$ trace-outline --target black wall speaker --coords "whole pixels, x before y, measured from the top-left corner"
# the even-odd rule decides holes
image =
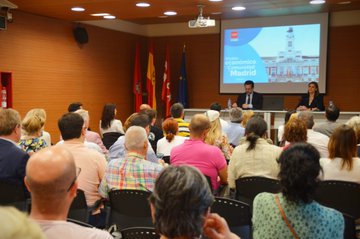
[[[87,43],[89,39],[88,40],[88,35],[86,29],[83,27],[77,26],[73,31],[74,37],[77,43],[82,44],[83,44]]]

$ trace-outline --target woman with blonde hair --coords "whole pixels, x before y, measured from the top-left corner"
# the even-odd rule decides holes
[[[350,126],[355,132],[357,139],[357,155],[359,158],[360,154],[360,116],[352,116],[346,123],[346,125]]]
[[[219,119],[220,113],[217,111],[213,110],[209,110],[205,112],[205,114],[210,122],[210,128],[205,139],[205,143],[219,147],[227,160],[229,160],[231,156],[233,148],[232,148],[228,142],[227,136],[222,132],[221,124]]]
[[[44,109],[40,108],[36,108],[29,111],[28,114],[31,114],[36,115],[43,118],[45,122],[47,117],[46,112]],[[47,146],[51,146],[51,138],[50,134],[46,131],[44,130],[44,126],[42,130],[42,134],[41,138],[46,141]]]
[[[170,156],[170,152],[172,148],[183,143],[185,141],[186,137],[179,136],[178,133],[178,124],[176,120],[172,118],[169,118],[164,121],[162,125],[163,131],[165,136],[158,141],[157,144],[157,153],[159,154],[163,154],[166,158],[166,156]]]
[[[25,116],[22,122],[22,130],[23,134],[20,140],[19,144],[22,149],[27,153],[31,155],[33,153],[43,148],[47,147],[45,140],[41,138],[42,134],[42,132],[45,122],[45,118],[42,117],[34,113],[35,112],[34,110],[30,110]]]
[[[329,154],[329,158],[321,158],[320,163],[323,169],[323,180],[339,180],[360,183],[360,159],[356,155],[357,145],[357,140],[355,132],[351,127],[346,125],[342,125],[337,128],[332,135],[329,142],[328,146]]]

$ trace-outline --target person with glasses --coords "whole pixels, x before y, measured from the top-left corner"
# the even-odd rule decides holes
[[[87,148],[84,143],[86,132],[86,127],[83,119],[78,113],[66,113],[59,119],[58,124],[64,142],[63,144],[74,156],[76,166],[82,168],[82,173],[79,178],[79,188],[84,191],[88,207],[93,208],[92,214],[89,218],[89,223],[94,226],[101,228],[105,226],[105,221],[106,217],[105,212],[103,209],[102,198],[98,191],[101,180],[104,175],[106,166],[106,160],[104,155],[94,150]]]
[[[17,146],[21,136],[21,121],[20,116],[18,112],[12,109],[2,109],[0,112],[0,181],[6,181],[6,182],[20,185],[24,186],[23,183],[23,179],[25,175],[25,169],[27,162],[30,156]]]
[[[38,151],[30,158],[26,168],[26,172],[25,183],[32,196],[32,206],[30,216],[31,219],[38,223],[40,227],[48,239],[57,239],[64,238],[68,239],[87,238],[110,239],[113,238],[108,232],[93,228],[88,228],[66,221],[70,206],[77,193],[78,185],[77,180],[82,173],[80,168],[76,168],[74,158],[70,151],[63,145],[57,145]]]

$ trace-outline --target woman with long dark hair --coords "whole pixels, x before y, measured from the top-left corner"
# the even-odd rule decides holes
[[[323,97],[320,93],[319,95],[319,88],[318,83],[313,81],[308,84],[308,90],[307,94],[302,97],[296,109],[301,111],[303,110],[320,111],[324,111],[325,108],[323,102]]]
[[[318,184],[321,167],[319,162],[320,154],[312,145],[305,143],[297,143],[282,152],[279,160],[280,168],[279,178],[282,188],[282,192],[277,194],[267,193],[260,193],[255,197],[253,205],[253,239],[282,238],[327,238],[338,239],[343,238],[344,228],[344,222],[343,215],[334,209],[325,207],[313,200],[315,191]]]
[[[122,123],[120,120],[116,119],[115,118],[117,112],[115,104],[105,104],[103,109],[102,116],[100,122],[100,133],[102,137],[104,133],[114,132],[118,132],[119,133],[124,134]]]
[[[228,169],[228,182],[231,189],[235,189],[235,180],[242,177],[261,176],[276,179],[279,171],[279,167],[277,161],[282,151],[282,149],[267,142],[266,137],[267,125],[263,118],[256,116],[250,119],[247,124],[245,130],[246,141],[235,148],[231,157]]]

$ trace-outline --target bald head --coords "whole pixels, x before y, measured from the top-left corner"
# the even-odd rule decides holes
[[[54,202],[65,198],[68,190],[73,181],[76,177],[76,169],[74,159],[70,152],[62,146],[52,146],[39,151],[31,156],[26,167],[26,175],[25,182],[35,201],[33,202],[51,200],[47,204],[54,205]]]
[[[146,104],[141,104],[139,108],[140,112],[142,110],[148,109],[152,109],[150,105]]]
[[[204,132],[210,128],[210,122],[208,118],[203,114],[195,114],[192,118],[189,127],[191,136],[201,136]]]

